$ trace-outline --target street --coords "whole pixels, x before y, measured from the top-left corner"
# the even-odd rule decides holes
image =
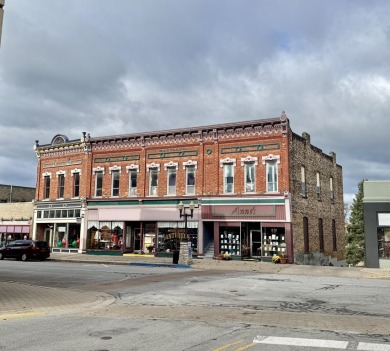
[[[390,350],[390,331],[388,310],[390,281],[386,280],[241,272],[118,265],[56,262],[22,262],[11,260],[0,261],[0,322],[2,334],[0,350],[141,350],[228,350],[317,350]]]

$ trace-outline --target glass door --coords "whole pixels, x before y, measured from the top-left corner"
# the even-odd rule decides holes
[[[255,257],[257,258],[261,256],[262,243],[261,232],[260,230],[251,230],[250,233],[250,243],[251,253],[251,257]]]
[[[141,242],[140,233],[141,235],[140,228],[135,228],[134,231],[134,251],[137,252],[135,251],[139,252],[141,249],[140,244]]]

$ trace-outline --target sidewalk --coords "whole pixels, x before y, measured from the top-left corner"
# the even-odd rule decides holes
[[[383,279],[390,280],[390,269],[379,269],[360,267],[340,267],[318,266],[312,266],[289,264],[277,264],[252,260],[254,261],[229,260],[231,261],[208,259],[193,259],[193,264],[189,266],[173,264],[171,258],[157,257],[150,255],[129,255],[121,256],[99,255],[75,254],[51,253],[50,260],[64,262],[76,262],[100,264],[135,265],[149,266],[152,268],[158,266],[162,266],[179,269],[187,268],[206,270],[213,270],[236,271],[271,274],[278,274],[316,276],[342,277],[368,279]]]

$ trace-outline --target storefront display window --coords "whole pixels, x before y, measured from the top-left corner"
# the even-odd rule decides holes
[[[275,255],[284,256],[287,254],[286,248],[285,233],[285,228],[269,228],[265,227],[263,230],[263,239],[262,252],[262,256],[266,257],[269,256],[271,257]]]
[[[385,259],[390,259],[390,228],[379,228],[378,231],[378,255],[380,259],[387,258]]]
[[[187,241],[191,242],[192,252],[197,254],[198,250],[198,222],[192,222],[190,220],[187,224],[187,233],[185,233],[184,222],[158,222],[158,236],[157,251],[162,252],[171,252],[175,250],[180,250],[180,241]]]
[[[224,226],[219,228],[219,241],[220,253],[223,254],[240,255],[241,247],[240,231],[240,227],[228,227]]]
[[[123,241],[123,222],[106,222],[88,221],[87,240],[87,244],[86,242],[87,249],[102,250],[121,250]]]
[[[55,229],[54,238],[52,246],[55,248],[67,248],[74,249],[79,248],[80,244],[80,224],[72,223],[66,223],[62,224],[58,224]]]

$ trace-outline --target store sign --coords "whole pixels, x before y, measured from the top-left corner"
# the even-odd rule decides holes
[[[260,206],[254,205],[234,205],[222,206],[216,205],[218,206],[212,206],[212,216],[215,217],[265,217],[263,216],[270,217],[275,217],[276,213],[276,209],[275,205],[264,205]]]
[[[378,225],[381,226],[390,226],[390,213],[378,213]]]
[[[57,230],[58,228],[58,232],[65,232],[66,231],[66,227],[58,227]]]
[[[236,206],[231,213],[233,215],[256,215],[256,207],[254,206],[250,207],[246,206]]]

